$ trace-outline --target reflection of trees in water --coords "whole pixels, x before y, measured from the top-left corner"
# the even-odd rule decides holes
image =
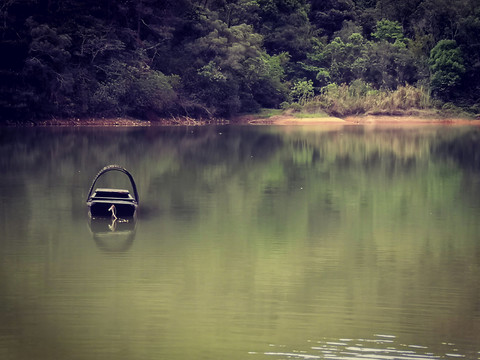
[[[436,143],[432,150],[433,154],[442,162],[446,162],[450,161],[463,170],[462,175],[461,190],[458,195],[466,204],[470,204],[470,208],[479,208],[478,200],[480,197],[480,180],[478,176],[480,172],[480,130],[476,129],[465,133],[457,137],[453,137]],[[480,246],[478,251],[480,252]]]
[[[209,166],[224,164],[233,169],[254,157],[255,161],[271,159],[280,151],[285,151],[283,144],[287,144],[296,162],[304,155],[305,147],[312,148],[311,161],[355,162],[361,160],[365,166],[369,166],[378,161],[378,153],[385,157],[385,150],[391,152],[396,158],[417,157],[424,151],[417,146],[419,142],[431,142],[432,138],[406,131],[402,134],[398,131],[368,132],[359,127],[346,131],[335,131],[317,134],[277,132],[245,127],[207,127],[183,128],[103,129],[90,128],[74,129],[68,128],[50,129],[8,129],[2,135],[1,149],[3,158],[1,166],[13,171],[27,171],[43,181],[53,181],[60,176],[70,175],[72,181],[77,175],[76,171],[94,172],[105,165],[115,162],[125,166],[135,172],[140,172],[144,163],[148,168],[149,175],[158,176],[172,168],[172,161],[179,166],[194,170]],[[17,162],[18,157],[22,157],[22,163]],[[87,179],[94,175],[84,174]]]
[[[358,304],[375,304],[381,296],[400,308],[412,298],[424,299],[423,291],[430,291],[428,298],[447,301],[445,289],[454,281],[464,292],[448,312],[467,316],[474,313],[478,297],[478,247],[471,252],[471,261],[457,263],[458,256],[473,249],[468,242],[479,228],[459,194],[465,189],[479,192],[480,183],[466,185],[467,177],[448,161],[478,169],[477,157],[469,158],[464,153],[478,154],[477,135],[451,130],[366,130],[362,127],[324,132],[271,128],[204,127],[200,128],[109,129],[105,131],[96,129],[14,129],[11,136],[2,137],[0,170],[10,176],[8,181],[3,176],[2,186],[22,184],[12,188],[17,195],[12,214],[25,215],[19,204],[25,203],[35,215],[44,210],[41,205],[29,203],[32,190],[51,191],[56,188],[67,197],[63,206],[77,209],[75,215],[86,216],[85,196],[95,172],[108,163],[119,163],[132,172],[140,192],[139,222],[149,225],[140,230],[166,232],[173,240],[181,231],[184,238],[225,236],[220,241],[236,244],[226,248],[231,274],[242,272],[259,279],[257,284],[275,284],[264,291],[282,289],[282,284],[308,284],[289,295],[297,304],[313,305],[314,313],[319,313],[339,302],[336,296],[316,302],[303,302],[294,297],[310,299],[329,290],[346,289],[339,297],[351,302],[353,313],[363,313]],[[102,238],[93,239],[87,234],[88,246],[94,248],[93,241],[103,250],[126,251],[132,244],[131,233],[121,233],[112,234],[106,227]],[[200,246],[190,251],[184,251],[191,242],[184,241],[181,256],[164,257],[195,259],[202,250]],[[36,223],[34,228],[48,235],[38,237],[60,241],[51,226]],[[131,251],[140,251],[146,240],[142,231]],[[216,284],[216,268],[211,265],[212,274],[206,283]],[[422,222],[430,222],[418,232],[415,226]],[[423,243],[422,252],[411,251]],[[479,197],[465,194],[473,202]],[[415,274],[411,276],[389,276],[393,274]],[[146,261],[155,262],[154,258],[146,256]],[[435,221],[435,217],[441,219],[442,227]],[[372,315],[381,315],[372,307]],[[44,246],[45,251],[56,247]]]
[[[259,166],[261,158],[264,161],[274,154],[281,145],[281,138],[277,135],[270,135],[247,128],[227,127],[194,128],[189,131],[178,129],[167,131],[155,130],[156,140],[154,145],[156,153],[165,154],[162,166],[158,161],[150,171],[149,190],[144,189],[155,198],[161,199],[162,207],[168,206],[170,213],[179,218],[192,220],[198,217],[201,207],[198,202],[201,194],[207,197],[219,192],[245,175],[246,167]]]
[[[46,189],[58,187],[69,194],[71,216],[76,217],[84,213],[84,196],[93,175],[106,164],[117,163],[131,171],[137,183],[145,216],[168,212],[180,218],[195,219],[203,208],[198,200],[234,187],[228,195],[240,202],[247,189],[261,194],[275,194],[296,204],[296,191],[307,183],[325,185],[316,187],[316,198],[325,199],[325,208],[331,210],[335,201],[328,192],[334,182],[347,188],[356,188],[366,179],[387,177],[392,179],[423,170],[423,164],[432,160],[432,153],[442,164],[446,159],[455,161],[463,168],[478,170],[480,166],[478,131],[445,131],[438,128],[392,129],[370,129],[363,127],[348,127],[322,131],[306,131],[294,128],[288,130],[272,127],[207,126],[203,127],[122,128],[63,128],[9,129],[2,133],[0,147],[2,155],[1,170],[18,179],[35,179],[36,185]],[[258,204],[260,212],[266,210]],[[277,210],[288,213],[289,209]],[[140,208],[139,217],[143,216]]]
[[[19,173],[32,181],[18,189],[19,198],[28,199],[33,181],[39,181],[41,189],[48,189],[47,183],[53,178],[61,191],[70,191],[70,180],[77,181],[76,190],[88,190],[93,176],[108,160],[122,163],[131,171],[143,192],[140,217],[146,206],[160,208],[161,214],[151,212],[151,219],[139,218],[140,231],[134,245],[124,232],[111,235],[110,220],[98,231],[104,231],[104,237],[95,239],[87,233],[76,241],[56,240],[60,234],[50,236],[64,246],[42,245],[44,259],[57,248],[64,251],[53,252],[60,265],[42,268],[44,261],[32,264],[28,272],[17,271],[11,262],[1,266],[4,274],[17,273],[17,283],[26,282],[26,293],[35,295],[47,285],[52,292],[59,283],[40,281],[51,272],[51,278],[78,281],[78,286],[67,286],[64,298],[78,299],[73,305],[83,306],[89,290],[101,301],[92,313],[111,303],[110,298],[123,299],[118,308],[132,309],[132,300],[138,299],[138,313],[132,312],[143,326],[151,308],[158,307],[165,294],[167,309],[178,315],[190,304],[213,304],[220,299],[221,308],[257,309],[253,314],[268,312],[259,324],[282,330],[299,325],[290,314],[310,314],[299,317],[318,333],[320,324],[336,329],[361,324],[366,328],[372,319],[389,320],[389,326],[405,329],[442,327],[431,336],[435,340],[439,331],[446,339],[461,333],[461,327],[476,326],[474,314],[478,308],[478,252],[461,261],[471,248],[465,242],[476,237],[460,228],[469,223],[458,221],[460,215],[468,215],[454,196],[461,187],[459,176],[448,178],[440,171],[451,168],[440,161],[424,166],[430,160],[436,134],[421,135],[407,131],[335,131],[316,134],[255,129],[229,130],[194,128],[192,133],[183,129],[161,129],[99,133],[90,130],[76,138],[68,133],[58,139],[51,135],[41,145],[54,149],[79,147],[79,154],[40,153],[41,149],[30,148],[46,163],[29,173],[27,161],[18,161],[12,179]],[[432,218],[425,210],[445,210],[444,227],[433,221],[418,230],[414,225]],[[124,260],[117,272],[107,267],[115,257]],[[211,323],[210,312],[199,312],[199,323]],[[87,251],[68,267],[75,250],[94,249]],[[83,318],[82,324],[100,324],[101,318]],[[29,330],[27,320],[20,317],[20,331]],[[78,197],[81,214],[85,217],[84,197]],[[99,261],[86,271],[90,255]],[[189,321],[181,319],[179,329],[188,328]],[[78,174],[73,169],[82,164],[89,165]],[[145,305],[145,300],[152,299],[152,289],[160,296]],[[436,308],[445,311],[446,317],[436,316]],[[23,308],[6,303],[21,315]],[[184,300],[185,289],[192,290],[192,296]],[[49,303],[36,309],[52,311]],[[44,340],[31,330],[28,337]],[[7,295],[11,289],[3,282],[1,286]],[[104,255],[102,250],[114,250],[113,256]],[[460,292],[448,292],[453,283]],[[104,294],[97,284],[106,284]],[[479,226],[472,222],[471,232]],[[118,254],[130,249],[128,256]],[[55,176],[44,174],[50,169]]]
[[[447,160],[452,160],[463,169],[467,170],[480,171],[480,131],[476,129],[465,133],[457,137],[441,141],[437,144],[435,144],[432,151],[438,157],[444,161]]]
[[[27,231],[29,218],[31,215],[31,205],[27,187],[24,181],[11,176],[7,173],[2,173],[2,177],[1,182],[2,186],[5,190],[1,196],[0,194],[0,226],[1,232],[10,235],[7,239],[1,239],[6,243],[15,243],[17,239],[24,238]],[[21,222],[22,226],[17,225]],[[15,218],[15,222],[11,220]]]
[[[320,133],[272,131],[246,127],[217,127],[176,128],[103,129],[89,128],[76,129],[68,128],[4,129],[1,136],[0,147],[2,158],[2,166],[16,172],[26,168],[37,175],[53,177],[66,170],[98,168],[117,159],[126,163],[138,163],[148,162],[151,167],[155,168],[155,163],[161,163],[167,157],[175,156],[175,161],[190,166],[202,166],[227,162],[241,163],[254,155],[256,159],[269,158],[282,148],[281,144],[289,144],[294,154],[304,150],[306,146],[316,150],[312,160],[321,158],[327,160],[333,156],[341,162],[353,155],[354,160],[363,160],[365,165],[378,160],[378,154],[390,153],[397,158],[404,160],[408,158],[423,156],[431,143],[435,153],[449,155],[468,167],[473,161],[474,167],[479,168],[479,131],[470,131],[456,136],[443,132],[420,129],[406,130],[366,130],[362,127]],[[18,157],[22,157],[22,163],[17,162]],[[434,144],[440,139],[440,145]]]

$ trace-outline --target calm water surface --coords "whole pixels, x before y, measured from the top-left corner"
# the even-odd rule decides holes
[[[0,129],[0,359],[117,359],[121,360],[178,359],[273,360],[284,359],[480,359],[480,129],[434,126],[403,128],[347,126],[311,127],[229,127],[175,128]],[[123,165],[133,174],[140,192],[138,221],[118,224],[89,222],[85,200],[92,178],[105,164]],[[116,172],[103,176],[104,186],[128,187],[128,178]]]

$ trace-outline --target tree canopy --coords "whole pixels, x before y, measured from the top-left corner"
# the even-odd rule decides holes
[[[327,0],[99,0],[95,1],[55,0],[0,0],[0,117],[5,120],[53,117],[132,116],[145,119],[170,116],[211,117],[230,117],[240,113],[253,112],[262,107],[278,108],[286,102],[302,103],[333,87],[363,82],[372,90],[394,90],[402,86],[424,86],[440,101],[451,102],[480,113],[480,3],[476,0]]]

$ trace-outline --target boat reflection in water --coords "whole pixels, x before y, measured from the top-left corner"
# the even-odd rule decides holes
[[[135,238],[136,232],[136,217],[124,218],[99,218],[89,217],[89,226],[94,240],[98,248],[107,252],[124,252],[130,249]]]

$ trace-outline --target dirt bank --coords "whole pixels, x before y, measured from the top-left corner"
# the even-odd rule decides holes
[[[122,117],[110,118],[54,118],[46,120],[41,120],[22,122],[7,122],[6,126],[64,126],[68,127],[87,126],[118,127],[138,127],[163,126],[186,125],[194,126],[212,124],[223,124],[228,122],[221,120],[212,120],[196,119],[185,117],[160,118],[153,121],[147,120],[141,120],[133,118]]]
[[[260,124],[281,125],[326,125],[330,124],[361,125],[425,125],[429,124],[438,125],[471,125],[480,126],[480,120],[476,120],[457,118],[426,118],[415,116],[379,116],[375,115],[357,116],[349,116],[345,118],[331,117],[305,118],[297,118],[293,116],[283,115],[275,116],[265,119],[257,119],[253,118],[245,120],[245,123],[256,125]]]
[[[58,119],[54,118],[49,120],[39,121],[34,124],[40,126],[149,126],[151,125],[150,121],[145,121],[136,119],[126,118],[89,118],[81,119],[77,118],[67,119]]]
[[[105,126],[131,127],[140,126],[161,126],[184,125],[194,126],[212,124],[227,124],[266,125],[281,125],[285,126],[298,125],[396,125],[400,126],[417,125],[426,125],[430,124],[439,125],[459,125],[480,126],[480,119],[444,118],[439,118],[412,116],[385,116],[381,115],[349,116],[345,118],[331,117],[328,116],[324,117],[301,118],[290,115],[279,115],[266,118],[260,118],[253,115],[248,115],[228,121],[218,120],[198,120],[190,118],[180,118],[160,119],[155,121],[141,120],[130,118],[93,118],[81,119],[77,118],[69,119],[53,119],[41,121],[16,123],[7,124],[7,125],[20,126]]]

